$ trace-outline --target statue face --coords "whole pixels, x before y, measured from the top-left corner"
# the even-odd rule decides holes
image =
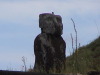
[[[41,31],[48,34],[61,35],[62,34],[63,26],[62,22],[62,18],[58,15],[56,15],[48,13],[43,13],[45,14],[40,14],[39,17],[39,27],[43,30]]]

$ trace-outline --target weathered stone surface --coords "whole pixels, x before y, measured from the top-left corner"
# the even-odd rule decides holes
[[[44,13],[46,14],[40,14],[39,17],[39,26],[41,29],[42,33],[44,33],[56,35],[61,35],[62,33],[63,27],[62,20],[61,16],[48,13]]]
[[[39,72],[44,72],[44,71],[48,73],[51,71],[56,71],[57,73],[64,69],[65,67],[65,52],[66,44],[62,37],[61,38],[63,27],[62,20],[60,16],[58,15],[56,15],[48,13],[43,13],[45,14],[40,14],[39,17],[39,26],[41,29],[41,33],[35,38],[34,45],[35,61],[34,71],[35,70]]]

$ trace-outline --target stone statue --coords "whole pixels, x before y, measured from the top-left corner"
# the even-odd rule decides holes
[[[61,36],[63,32],[62,33],[63,27],[62,20],[61,16],[57,15],[54,15],[54,13],[50,14],[52,13],[42,13],[44,14],[40,14],[39,17],[39,26],[41,29],[41,33],[35,38],[34,45],[35,61],[34,70],[38,72],[43,72],[50,73],[51,71],[53,72],[55,71],[56,73],[60,73],[62,69],[63,71],[65,68],[65,58],[66,60],[65,54],[66,44],[62,37]]]

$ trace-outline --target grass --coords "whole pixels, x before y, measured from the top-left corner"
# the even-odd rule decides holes
[[[85,46],[78,48],[77,53],[78,53],[77,58],[78,59],[77,64],[78,68],[76,68],[75,63],[75,56],[73,59],[73,57],[76,53],[77,52],[74,53],[70,56],[66,58],[66,69],[67,67],[66,72],[73,72],[86,73],[90,71],[96,71],[100,72],[100,37],[99,37],[93,41],[89,44]]]

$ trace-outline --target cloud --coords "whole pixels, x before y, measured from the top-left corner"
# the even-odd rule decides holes
[[[37,26],[38,22],[39,14],[41,13],[50,12],[48,13],[55,12],[55,14],[60,14],[62,17],[66,17],[64,16],[69,17],[73,15],[73,14],[77,14],[81,16],[88,15],[96,15],[97,13],[97,16],[100,12],[100,5],[99,3],[100,1],[96,1],[92,0],[93,1],[87,0],[70,0],[60,1],[54,0],[56,1],[50,0],[51,1],[43,0],[44,1],[37,0],[33,0],[27,1],[28,0],[24,1],[21,2],[19,0],[18,2],[8,1],[4,1],[2,2],[1,0],[0,5],[0,20],[5,21],[11,22],[23,25],[29,25],[36,24]]]
[[[34,1],[32,0],[0,0],[0,2],[21,2],[30,1]]]
[[[69,18],[73,17],[73,15],[77,15],[74,17],[81,16],[89,16],[87,15],[96,16],[94,15],[98,16],[100,12],[100,3],[99,5],[100,1],[98,0],[83,0],[85,1],[81,0],[61,0],[63,1],[54,0],[56,1],[52,0],[41,0],[43,1],[39,0],[31,0],[27,1],[29,0],[22,1],[24,0],[19,1],[13,0],[6,1],[8,0],[0,0],[0,22],[8,22],[8,24],[13,22],[13,25],[16,24],[21,26],[22,25],[29,25],[27,26],[34,24],[34,26],[35,28],[33,29],[37,31],[37,34],[38,32],[38,30],[36,30],[38,28],[38,17],[40,13],[48,12],[52,12],[52,11],[56,13],[54,14],[60,14],[64,19],[63,18],[64,24],[65,30],[64,31],[64,36],[66,35],[65,32],[67,33],[68,32],[71,32],[72,29],[69,30],[70,24],[70,22],[69,25],[65,26],[65,24],[68,24],[68,23],[65,22],[66,17],[70,17]],[[11,38],[12,37],[14,37],[19,36],[19,38],[22,34],[18,33],[17,34],[13,33],[14,34],[8,33],[4,34],[2,34],[3,36],[1,37],[7,37],[7,36]],[[84,27],[79,29],[83,30],[82,29],[84,30],[82,32],[86,31],[87,32]],[[92,30],[88,30],[87,28],[88,32],[92,32]],[[82,25],[85,26],[89,26],[86,24]],[[68,31],[67,32],[65,28],[68,28]],[[77,22],[81,22],[80,19],[78,19],[79,21]],[[25,32],[26,36],[28,35]],[[89,28],[91,28],[90,26]],[[25,36],[24,33],[23,34]],[[12,24],[10,25],[11,26]]]
[[[0,12],[1,10],[0,14],[1,14],[0,16],[3,18],[9,18],[7,19],[12,18],[12,19],[15,18],[22,19],[27,18],[27,16],[33,17],[32,16],[32,14],[34,18],[37,18],[40,13],[47,12],[51,12],[53,11],[58,14],[67,15],[74,13],[83,14],[87,14],[91,13],[93,14],[100,13],[100,6],[98,1],[92,1],[94,0],[90,1],[86,1],[86,0],[84,1],[80,0],[80,1],[78,0],[74,1],[76,0],[64,1],[51,1],[53,0],[48,1],[44,1],[36,0],[38,1],[30,0],[32,1],[22,2],[0,2]]]
[[[96,16],[94,15],[98,16],[100,12],[100,3],[99,5],[100,1],[98,0],[83,0],[85,1],[81,0],[64,0],[60,1],[60,0],[59,1],[55,0],[56,1],[52,0],[41,0],[43,1],[37,0],[31,0],[27,1],[29,0],[22,1],[24,0],[19,1],[13,0],[8,0],[10,1],[5,0],[3,1],[1,0],[0,3],[0,20],[3,22],[8,22],[8,26],[10,21],[10,23],[12,23],[13,21],[13,25],[15,24],[20,25],[19,27],[19,29],[21,25],[29,25],[27,26],[34,24],[34,31],[39,32],[39,30],[37,30],[38,26],[38,17],[40,13],[48,12],[52,12],[52,11],[56,13],[54,14],[60,14],[64,19],[63,18],[64,24],[64,36],[67,35],[66,33],[70,34],[72,30],[72,27],[69,31],[70,25],[72,23],[67,23],[65,22],[66,17],[70,17],[69,18],[73,17],[73,15],[77,15],[74,17],[77,18],[77,16],[85,16],[85,17],[89,15],[92,16]],[[26,37],[27,36],[28,36],[28,33],[23,33],[21,35],[21,31],[20,33],[12,33],[14,34],[10,33],[2,34],[2,38],[8,36],[9,38],[14,37],[20,36],[19,37],[22,35]],[[79,29],[84,31],[80,31],[83,32],[88,32],[86,31],[90,32],[87,34],[94,32],[91,30],[89,30],[89,28],[93,29],[93,27],[89,26],[87,30],[86,29],[88,25],[89,24],[83,24],[81,25],[81,24],[78,26],[82,26],[82,25],[85,26]],[[82,23],[78,17],[78,22],[81,22]],[[66,27],[65,24],[68,24]],[[67,32],[66,32],[66,28],[67,28]],[[75,20],[76,21],[77,23],[77,20]],[[18,27],[17,29],[19,30]],[[31,25],[30,27],[32,27]],[[26,36],[24,35],[26,34]],[[12,24],[10,25],[11,26]]]

